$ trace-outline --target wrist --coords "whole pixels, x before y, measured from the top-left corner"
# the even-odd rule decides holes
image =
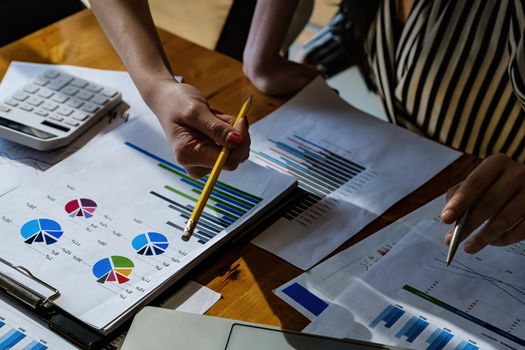
[[[177,82],[171,72],[167,70],[163,70],[161,71],[143,71],[139,74],[133,77],[133,79],[142,97],[146,103],[151,108],[155,101],[161,87],[166,83],[177,83]]]

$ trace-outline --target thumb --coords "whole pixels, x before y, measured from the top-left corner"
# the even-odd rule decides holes
[[[216,144],[234,149],[243,144],[243,138],[237,129],[227,122],[216,116],[207,106],[203,106],[193,118],[189,118],[188,122],[188,126],[192,127],[208,137]]]

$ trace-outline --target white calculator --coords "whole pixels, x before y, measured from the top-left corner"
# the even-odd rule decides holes
[[[65,146],[79,136],[98,120],[107,114],[122,101],[122,96],[119,91],[55,70],[48,70],[8,98],[0,101],[0,137],[40,150],[49,150]]]

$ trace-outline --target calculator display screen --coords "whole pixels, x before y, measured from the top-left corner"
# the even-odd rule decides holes
[[[35,137],[44,140],[53,138],[58,136],[52,134],[32,127],[7,119],[0,117],[0,125]]]

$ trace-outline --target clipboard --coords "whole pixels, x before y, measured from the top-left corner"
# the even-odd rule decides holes
[[[106,340],[104,336],[89,327],[56,306],[53,302],[60,297],[60,291],[56,288],[35,276],[29,270],[22,266],[15,265],[0,257],[0,293],[2,293],[17,304],[25,309],[25,311],[32,312],[48,325],[49,328],[76,345],[86,349],[99,348],[105,344]]]
[[[54,302],[62,295],[59,290],[36,276],[26,267],[14,264],[0,257],[0,295],[5,296],[20,307],[27,314],[32,314],[36,316],[46,324],[48,328],[77,346],[84,349],[98,349],[103,348],[108,350],[117,349],[108,343],[119,334],[120,327],[108,334],[103,333],[83,322],[58,306]],[[295,186],[271,206],[256,215],[250,223],[240,227],[237,233],[231,235],[218,244],[214,250],[208,252],[197,258],[182,270],[181,274],[163,289],[143,300],[136,308],[136,312],[140,311],[141,307],[149,304],[162,296],[164,291],[181,279],[189,272],[207,259],[216,255],[228,244],[235,244],[262,231],[274,221],[278,219],[284,209],[292,205],[303,195],[304,191]]]

